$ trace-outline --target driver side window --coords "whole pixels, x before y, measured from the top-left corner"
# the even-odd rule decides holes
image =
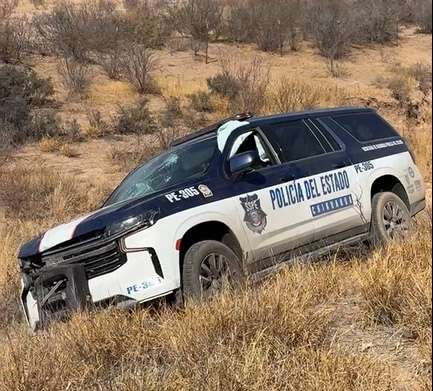
[[[259,161],[254,169],[257,170],[268,167],[274,165],[272,157],[268,151],[264,142],[261,137],[257,132],[253,131],[249,131],[240,135],[233,143],[229,156],[231,158],[239,154],[247,152],[256,151],[260,157],[260,161]]]

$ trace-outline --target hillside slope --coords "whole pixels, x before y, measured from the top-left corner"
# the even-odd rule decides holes
[[[51,137],[15,149],[0,157],[0,353],[0,390],[249,390],[384,390],[431,390],[432,260],[431,220],[432,134],[431,92],[420,99],[416,82],[406,73],[420,64],[431,68],[432,37],[408,28],[403,31],[399,46],[378,46],[354,47],[351,55],[341,63],[341,77],[331,79],[326,63],[309,42],[302,42],[302,50],[282,56],[261,53],[249,45],[211,44],[211,65],[187,52],[163,50],[157,52],[159,66],[155,76],[161,90],[161,94],[146,96],[151,113],[158,120],[159,132],[153,135],[120,135],[110,130],[122,105],[132,105],[141,99],[128,82],[110,80],[98,66],[92,66],[92,83],[82,96],[70,95],[62,84],[56,58],[33,56],[29,61],[41,77],[50,77],[54,83],[56,105],[52,109],[66,121],[76,120],[82,131],[80,140],[68,141]],[[262,71],[271,73],[263,114],[277,112],[274,95],[282,83],[301,97],[293,105],[300,109],[312,102],[314,106],[369,105],[377,109],[410,140],[428,185],[429,210],[418,217],[416,234],[405,243],[373,251],[361,247],[330,255],[320,263],[293,266],[257,286],[249,286],[238,292],[225,292],[212,302],[188,307],[181,311],[159,306],[127,312],[110,309],[98,313],[78,314],[69,322],[55,325],[48,331],[29,336],[19,305],[20,284],[15,255],[21,244],[46,229],[97,208],[109,192],[133,166],[167,145],[160,135],[171,130],[161,125],[172,98],[178,99],[182,118],[175,131],[188,132],[198,127],[197,118],[204,117],[203,124],[231,114],[228,102],[211,96],[212,112],[203,113],[191,108],[191,94],[207,91],[207,79],[219,73],[221,53],[243,64],[249,64],[257,55],[263,60]],[[417,118],[412,118],[396,98],[390,81],[408,79],[417,107]],[[89,121],[89,113],[98,111],[102,115],[104,129],[94,129]],[[19,13],[26,14],[37,12],[31,1],[20,1]]]

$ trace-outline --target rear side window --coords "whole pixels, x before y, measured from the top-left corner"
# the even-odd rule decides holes
[[[359,114],[353,114],[333,117],[334,121],[341,126],[355,138],[359,141],[366,142],[383,139],[397,137],[398,135],[393,128],[375,113],[361,113]]]
[[[325,140],[327,144],[331,147],[332,151],[341,151],[342,149],[341,145],[337,142],[337,141],[328,131],[317,119],[312,119],[311,121]]]
[[[291,121],[293,122],[282,123],[270,126],[266,128],[267,134],[271,141],[276,146],[283,161],[288,162],[304,159],[310,157],[317,156],[325,153],[324,149],[321,145],[319,141],[303,121]]]

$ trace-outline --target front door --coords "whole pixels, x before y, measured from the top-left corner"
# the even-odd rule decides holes
[[[315,222],[311,215],[307,198],[311,196],[304,191],[302,180],[304,171],[300,170],[301,166],[297,166],[282,164],[280,158],[265,135],[259,129],[243,131],[234,135],[228,140],[226,155],[227,160],[237,154],[253,150],[257,151],[261,157],[261,161],[253,171],[231,179],[238,195],[234,200],[239,219],[250,244],[251,251],[247,260],[250,271],[254,272],[285,260],[286,252],[292,248],[314,240],[315,228]],[[315,188],[310,188],[314,195]]]

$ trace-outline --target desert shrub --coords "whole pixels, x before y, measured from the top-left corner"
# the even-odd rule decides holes
[[[91,138],[100,137],[104,135],[110,131],[110,127],[108,123],[104,120],[100,111],[96,110],[89,110],[87,113],[87,119],[89,123],[89,128],[87,128],[85,132],[87,136]]]
[[[155,0],[153,1],[143,0],[130,1],[125,7],[127,11],[122,25],[127,26],[128,34],[127,41],[131,42],[151,48],[160,48],[165,45],[173,30],[173,26],[167,14],[167,2],[164,0]]]
[[[226,33],[230,40],[240,43],[250,43],[254,42],[255,34],[254,27],[258,22],[252,13],[251,0],[233,0],[229,2],[229,8],[227,14]]]
[[[407,73],[416,80],[419,84],[418,88],[424,95],[428,95],[432,90],[432,69],[431,65],[421,64],[423,63],[418,63],[412,66],[413,67],[408,68]]]
[[[432,34],[433,29],[432,24],[432,0],[413,0],[412,12],[414,13],[414,18],[419,27],[419,32],[427,34]]]
[[[416,95],[417,91],[421,92],[424,97],[429,95],[432,90],[432,69],[430,65],[427,65],[418,63],[410,67],[403,67],[399,66],[394,69],[394,75],[385,81],[386,85],[390,89],[392,97],[398,102],[401,108],[405,108],[411,111],[419,111],[421,103],[420,102]],[[418,117],[418,113],[412,113],[411,116]]]
[[[91,71],[88,65],[84,63],[79,62],[73,58],[64,57],[66,58],[61,59],[58,67],[58,71],[62,79],[63,86],[72,94],[73,93],[82,94],[88,87],[91,81]]]
[[[401,76],[396,76],[390,79],[388,83],[388,88],[390,89],[392,97],[399,103],[400,107],[406,107],[410,103],[412,94],[414,90],[414,84],[413,80],[403,75]]]
[[[292,78],[284,77],[275,82],[269,95],[268,107],[268,111],[279,113],[298,111],[311,109],[319,107],[330,106],[343,106],[349,97],[348,92],[332,83],[322,83],[320,84],[302,81]]]
[[[229,38],[237,42],[255,42],[261,51],[278,51],[282,54],[287,43],[292,50],[297,50],[299,45],[300,38],[300,32],[302,25],[302,15],[304,11],[304,4],[298,0],[273,0],[266,2],[258,0],[246,0],[242,1],[232,1],[229,8],[227,26],[227,33]]]
[[[18,326],[23,321],[23,316],[22,307],[19,299],[21,286],[20,281],[17,275],[18,271],[16,260],[16,250],[19,245],[19,236],[17,232],[17,224],[6,224],[4,220],[0,226],[0,261],[3,266],[2,274],[0,272],[0,328],[6,331],[6,327],[12,325]],[[0,194],[2,191],[2,187],[0,187]],[[0,179],[3,177],[0,172]]]
[[[122,73],[126,78],[136,89],[139,94],[155,94],[159,93],[159,89],[153,77],[153,73],[156,69],[157,65],[156,57],[153,50],[141,45],[130,45],[122,54]]]
[[[82,130],[80,125],[76,119],[71,119],[73,120],[68,120],[63,123],[60,130],[60,135],[62,139],[70,142],[77,142],[82,141]]]
[[[221,61],[221,69],[220,74],[215,77],[208,80],[208,84],[210,88],[211,92],[218,93],[227,97],[230,103],[230,109],[236,112],[253,112],[257,113],[263,110],[264,105],[266,101],[266,92],[268,87],[270,75],[270,69],[262,59],[258,57],[253,58],[250,62],[244,63],[238,59],[225,57]]]
[[[223,97],[234,99],[238,94],[241,87],[238,80],[236,78],[228,69],[224,68],[223,67],[222,71],[215,76],[207,79],[207,84],[209,89],[211,93],[219,95]]]
[[[187,107],[184,111],[182,121],[184,126],[191,131],[200,129],[201,128],[207,125],[209,125],[209,120],[207,117],[206,113],[194,111],[191,107]]]
[[[122,134],[138,134],[142,135],[155,133],[158,129],[155,120],[152,115],[147,106],[147,101],[144,100],[132,106],[126,106],[120,107],[114,119],[114,124],[113,129],[115,133]]]
[[[344,57],[347,53],[352,43],[353,36],[356,32],[350,6],[347,1],[333,0],[314,0],[311,5],[309,11],[309,28],[313,39],[321,54],[329,60],[332,74],[336,61]]]
[[[49,80],[40,79],[35,72],[29,69],[19,68],[11,66],[0,66],[0,122],[6,126],[0,128],[0,133],[7,133],[3,138],[14,144],[20,144],[30,140],[39,140],[46,132],[51,133],[55,127],[52,127],[53,121],[53,115],[49,112],[38,112],[52,103],[51,98],[54,92],[52,84]]]
[[[35,167],[23,169],[9,169],[5,168],[0,171],[0,178],[3,185],[0,189],[0,197],[6,212],[6,218],[19,219],[30,221],[41,221],[49,219],[65,219],[70,218],[82,213],[95,206],[94,200],[90,200],[91,195],[84,192],[77,192],[77,185],[72,178],[66,178],[59,173],[38,165],[33,166]]]
[[[43,137],[38,144],[41,151],[47,153],[51,153],[58,152],[61,146],[62,146],[62,142],[60,139],[52,137]]]
[[[193,41],[203,44],[206,57],[206,63],[208,63],[209,54],[208,56],[209,44],[214,34],[219,30],[223,20],[223,2],[219,0],[187,0],[184,2],[179,2],[174,5],[171,10],[171,20],[177,31],[182,35],[187,35],[191,37]],[[201,45],[196,45],[194,52],[197,55]]]
[[[2,20],[0,17],[0,62],[11,63],[20,63],[28,52],[30,45],[30,31],[27,19],[23,17],[15,17]]]
[[[169,97],[165,99],[165,106],[161,113],[159,117],[159,122],[163,128],[170,128],[175,127],[177,121],[182,119],[183,113],[180,99],[177,97]]]
[[[122,73],[122,59],[121,61],[122,50],[112,49],[107,51],[103,52],[97,54],[97,61],[98,63],[106,73],[108,77],[112,80],[120,80]]]
[[[88,37],[85,26],[88,25],[88,21],[80,10],[72,4],[66,1],[61,1],[49,12],[36,15],[33,21],[36,30],[42,39],[45,46],[55,54],[73,58],[79,61],[85,61],[88,57]]]
[[[168,149],[172,147],[173,143],[184,135],[185,132],[180,128],[178,127],[173,127],[162,130],[156,135],[157,146],[158,144],[159,149],[163,151]]]
[[[202,91],[189,95],[190,104],[193,110],[200,112],[211,113],[215,111],[211,97],[209,93]]]
[[[26,129],[27,133],[26,140],[38,140],[45,136],[50,137],[61,136],[63,132],[62,128],[62,124],[60,119],[57,114],[53,109],[46,109],[42,110],[38,110],[33,113],[31,117],[31,122]]]
[[[354,26],[351,26],[353,30],[358,29],[352,37],[353,40],[360,43],[369,42],[373,42],[383,44],[390,42],[397,42],[399,35],[400,22],[404,12],[403,2],[399,0],[358,0],[355,5]]]
[[[55,5],[50,11],[39,14],[34,17],[33,23],[45,46],[52,52],[63,57],[70,57],[80,62],[86,62],[92,59],[94,52],[101,53],[119,47],[120,41],[127,33],[128,27],[116,9],[115,1],[107,0],[94,1],[75,4],[67,0],[63,0]]]
[[[292,50],[297,50],[299,42],[299,37],[298,30],[301,20],[301,16],[303,5],[301,1],[297,0],[273,0],[268,3],[259,1],[255,1],[257,20],[258,24],[255,30],[255,41],[260,49],[264,51],[279,51],[282,55],[285,46],[288,42]]]
[[[62,144],[59,151],[61,155],[62,155],[69,158],[74,158],[78,156],[78,154],[77,152],[71,145],[67,144]]]

